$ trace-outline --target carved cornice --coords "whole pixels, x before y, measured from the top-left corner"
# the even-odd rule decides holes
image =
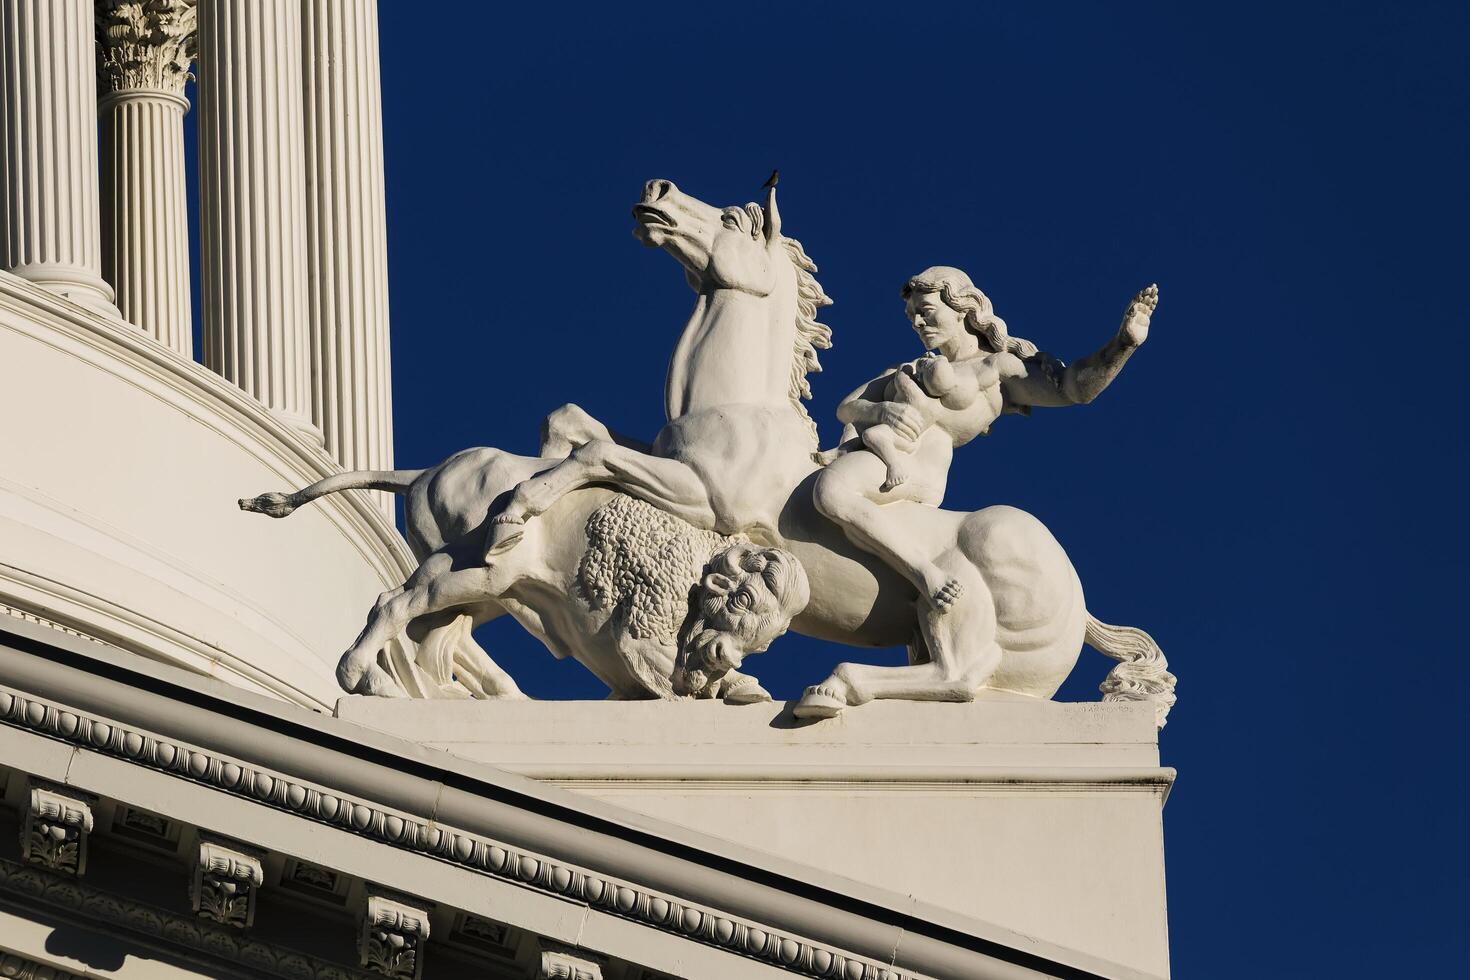
[[[236,930],[201,919],[185,916],[88,886],[78,880],[54,876],[0,858],[0,893],[33,910],[39,904],[95,923],[202,954],[220,957],[234,963],[248,963],[270,975],[297,977],[306,980],[378,980],[371,975],[243,935]],[[3,970],[10,965],[10,959],[0,953],[0,978],[13,976]],[[73,975],[57,971],[55,980],[71,980]],[[43,980],[51,975],[38,971],[34,980]],[[20,973],[13,975],[24,979],[32,975]],[[22,963],[30,962],[21,957],[14,957]]]
[[[197,915],[234,928],[245,929],[253,924],[257,893],[263,882],[262,855],[241,845],[202,835],[190,891],[192,908]]]
[[[0,689],[0,724],[33,731],[310,819],[397,848],[429,856],[496,879],[585,904],[597,910],[811,977],[847,980],[920,980],[916,975],[787,934],[763,928],[759,924],[568,865],[525,850],[362,801],[212,752],[99,719],[11,690]]]
[[[358,942],[361,965],[392,980],[418,980],[422,972],[422,946],[429,936],[429,919],[427,910],[407,903],[382,892],[369,890]]]
[[[50,870],[78,876],[85,874],[88,838],[94,823],[90,802],[75,794],[56,788],[34,785],[29,790],[21,828],[21,850],[24,861]]]
[[[196,5],[188,0],[96,0],[96,23],[99,90],[103,95],[134,90],[162,91],[182,97],[196,50]]]

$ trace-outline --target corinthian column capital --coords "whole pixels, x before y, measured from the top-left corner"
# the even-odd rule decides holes
[[[96,0],[96,22],[99,87],[104,100],[108,94],[137,90],[161,91],[182,97],[196,53],[196,3],[192,0]]]

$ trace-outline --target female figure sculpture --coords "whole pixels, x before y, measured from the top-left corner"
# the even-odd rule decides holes
[[[944,574],[912,534],[908,522],[883,508],[899,499],[936,507],[942,503],[953,450],[986,433],[995,419],[1004,412],[1028,412],[1032,405],[1067,405],[1090,401],[1105,389],[1144,338],[1159,293],[1153,284],[1138,294],[1128,306],[1118,337],[1098,352],[1068,367],[1027,341],[1010,335],[987,297],[957,268],[937,265],[908,280],[902,291],[910,321],[930,355],[894,366],[848,395],[836,410],[845,427],[839,447],[820,456],[827,465],[814,485],[814,502],[823,515],[840,526],[854,544],[877,557],[908,579],[934,611],[945,612],[962,593],[962,583]]]

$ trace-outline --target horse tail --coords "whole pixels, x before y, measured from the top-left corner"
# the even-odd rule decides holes
[[[275,518],[287,517],[298,508],[321,497],[350,489],[369,489],[404,494],[412,484],[426,470],[358,470],[330,476],[290,494],[268,493],[251,498],[241,498],[237,503],[242,510],[259,513]]]
[[[1148,701],[1154,703],[1157,726],[1161,729],[1165,724],[1168,712],[1176,700],[1175,693],[1176,677],[1168,671],[1167,660],[1157,642],[1146,632],[1135,627],[1108,625],[1088,612],[1085,636],[1086,642],[1103,654],[1119,662],[1109,673],[1100,687],[1104,701]]]

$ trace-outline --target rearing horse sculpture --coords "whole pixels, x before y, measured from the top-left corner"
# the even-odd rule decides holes
[[[823,683],[808,690],[797,714],[822,717],[877,697],[969,701],[984,687],[1040,698],[1052,696],[1075,664],[1083,639],[1122,662],[1103,687],[1109,697],[1154,700],[1161,720],[1172,700],[1173,679],[1156,644],[1140,630],[1102,625],[1086,611],[1080,584],[1063,550],[1040,521],[1014,508],[994,506],[968,515],[898,500],[888,505],[945,572],[964,587],[964,600],[942,614],[916,603],[913,585],[855,545],[813,505],[817,432],[803,405],[807,373],[819,369],[815,350],[831,345],[829,331],[815,320],[817,308],[830,303],[812,275],[816,270],[797,241],[784,237],[773,185],[764,206],[714,208],[663,180],[653,180],[633,210],[638,240],[675,256],[698,298],[671,360],[664,394],[668,421],[647,452],[632,448],[578,410],[563,415],[582,421],[562,432],[572,450],[565,460],[523,481],[491,525],[485,558],[492,565],[516,544],[525,526],[568,492],[592,483],[613,485],[697,526],[787,550],[800,560],[810,580],[811,600],[791,625],[797,632],[854,646],[909,646],[911,663],[906,668],[843,664]],[[687,676],[711,676],[739,665],[717,659],[688,664]]]

